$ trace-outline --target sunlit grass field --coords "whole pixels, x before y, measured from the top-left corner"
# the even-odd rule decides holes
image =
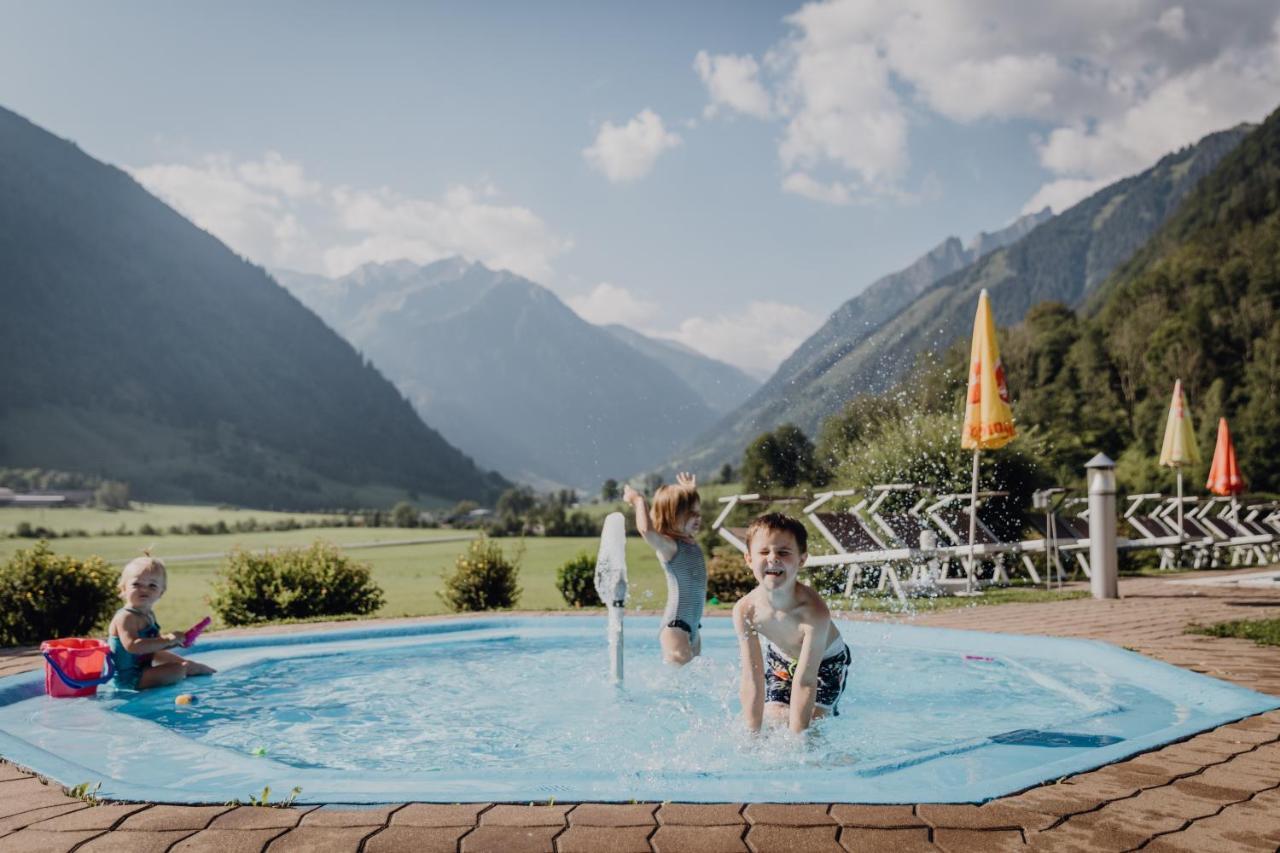
[[[136,530],[146,523],[157,530],[165,530],[174,525],[184,526],[190,523],[213,525],[222,520],[229,526],[254,517],[260,524],[292,519],[303,522],[326,518],[324,514],[294,513],[212,506],[134,503],[131,509],[114,511],[90,507],[46,508],[14,507],[0,507],[0,535],[13,533],[21,522],[61,533],[70,530],[82,530],[92,534],[113,532],[123,527],[129,530]]]
[[[376,615],[382,617],[431,615],[449,612],[436,593],[443,588],[443,577],[454,568],[475,532],[456,530],[376,528],[327,528],[220,535],[76,537],[49,542],[53,551],[81,556],[98,555],[119,566],[149,546],[154,555],[168,559],[169,588],[156,610],[163,625],[175,628],[193,623],[211,612],[207,602],[226,553],[236,546],[252,550],[304,546],[321,539],[348,548],[352,557],[371,566],[375,582],[383,588],[387,604]],[[508,556],[521,554],[519,583],[524,590],[517,607],[528,610],[561,609],[568,607],[555,586],[556,569],[580,553],[595,554],[599,542],[593,538],[554,538],[496,539]],[[665,580],[653,552],[639,538],[629,538],[627,554],[632,606],[660,609],[665,602]],[[34,545],[31,539],[0,539],[0,560],[8,559],[16,550]],[[408,544],[368,545],[406,540],[428,540]]]
[[[477,533],[469,530],[335,527],[206,535],[108,535],[54,539],[49,544],[54,551],[79,556],[97,555],[118,566],[147,549],[167,561],[170,574],[169,589],[156,610],[166,628],[189,626],[211,612],[208,602],[226,554],[236,547],[257,551],[288,547],[304,547],[320,539],[346,548],[354,559],[370,564],[375,582],[384,590],[386,603],[376,617],[424,616],[449,612],[438,595],[444,580]],[[147,506],[141,509],[114,513],[85,509],[45,510],[45,520],[38,518],[40,510],[0,510],[0,524],[17,525],[5,512],[21,513],[31,523],[59,529],[91,528],[90,518],[107,519],[99,529],[116,530],[122,521],[132,530],[147,522],[159,530],[192,522],[206,524],[255,517],[261,522],[290,517],[302,520],[316,516],[191,506]],[[522,594],[516,608],[523,610],[552,610],[568,608],[555,585],[556,569],[582,552],[594,555],[599,543],[595,538],[528,537],[495,539],[508,555],[519,557]],[[653,551],[634,534],[626,542],[631,606],[646,610],[662,609],[666,598],[666,582]],[[1085,593],[1050,593],[1034,588],[990,589],[979,599],[918,599],[907,607],[916,612],[953,607],[1077,597]],[[869,593],[851,602],[833,598],[832,607],[842,611],[900,611],[903,607],[893,598]],[[735,492],[736,486],[704,489],[704,524],[709,525],[720,509],[714,498]],[[35,545],[32,539],[0,538],[0,561],[7,560],[15,551]],[[622,505],[596,503],[583,507],[599,518]],[[55,515],[71,523],[54,527],[48,519]],[[711,612],[728,611],[730,604],[708,606]]]

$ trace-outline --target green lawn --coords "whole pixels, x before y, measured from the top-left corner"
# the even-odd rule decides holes
[[[59,533],[69,530],[83,530],[91,534],[110,533],[122,527],[135,531],[145,523],[159,530],[165,530],[174,525],[184,526],[189,523],[212,524],[222,521],[229,525],[252,518],[256,519],[259,523],[293,519],[303,522],[326,518],[324,514],[278,512],[199,505],[142,504],[134,502],[130,510],[109,510],[87,507],[52,508],[0,507],[0,536],[12,534],[20,523],[26,522],[33,527],[42,527]]]
[[[1239,620],[1215,624],[1209,626],[1189,625],[1186,632],[1217,637],[1249,639],[1260,645],[1280,646],[1280,619],[1264,619],[1262,620]]]
[[[151,545],[153,555],[168,559],[169,589],[156,610],[165,627],[186,626],[211,613],[207,603],[225,551],[237,546],[255,550],[309,544],[319,538],[347,547],[354,558],[371,565],[375,581],[385,590],[387,604],[375,615],[383,617],[431,615],[448,612],[435,593],[442,588],[442,579],[469,544],[457,537],[474,537],[474,532],[449,530],[332,528],[328,529],[203,536],[97,537],[56,540],[50,546],[57,552],[86,556],[96,554],[119,564]],[[517,607],[528,610],[559,609],[567,607],[555,586],[556,569],[580,552],[595,553],[599,541],[593,538],[533,538],[496,540],[510,556],[523,547],[519,582],[524,591]],[[665,605],[666,583],[653,552],[640,538],[629,538],[627,554],[632,605],[650,609]],[[0,540],[0,559],[7,559],[15,550],[32,546],[31,540]],[[353,547],[368,543],[407,539],[437,539],[414,544]],[[213,555],[188,561],[187,555]]]

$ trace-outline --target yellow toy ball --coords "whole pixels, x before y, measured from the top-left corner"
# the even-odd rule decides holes
[[[175,704],[181,706],[197,704],[199,699],[193,694],[185,693],[178,695],[175,699]]]

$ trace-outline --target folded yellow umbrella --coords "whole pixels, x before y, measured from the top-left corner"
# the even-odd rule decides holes
[[[971,348],[970,367],[965,417],[962,428],[961,447],[974,450],[969,539],[970,550],[966,574],[966,592],[971,592],[975,565],[976,510],[980,450],[1000,448],[1017,436],[1009,403],[1009,394],[1003,366],[1000,360],[994,321],[987,290],[983,289],[980,293],[975,319]]]
[[[1185,465],[1198,463],[1201,458],[1197,447],[1189,407],[1179,378],[1175,383],[1161,449],[1160,465],[1175,468],[1177,484],[1177,504],[1176,508],[1177,530],[1180,539],[1184,536],[1183,521],[1183,500],[1182,469]],[[1181,548],[1177,562],[1180,566]]]

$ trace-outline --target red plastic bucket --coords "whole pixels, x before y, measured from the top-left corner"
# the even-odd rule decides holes
[[[45,690],[49,696],[62,698],[94,695],[98,686],[110,680],[114,674],[114,664],[108,644],[98,639],[69,638],[42,642],[41,651],[45,659]]]

